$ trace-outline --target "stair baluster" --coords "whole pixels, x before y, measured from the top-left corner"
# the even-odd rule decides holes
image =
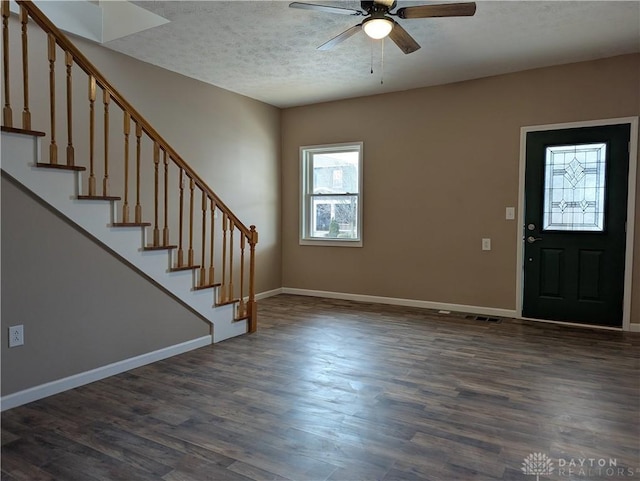
[[[56,50],[56,43],[55,38],[52,34],[48,34],[48,58],[50,66],[49,73],[50,97],[50,131],[51,138],[49,152],[49,162],[52,164],[57,164],[57,153],[55,117],[56,112],[55,109],[55,72]]]
[[[227,290],[227,302],[231,302],[234,298],[234,290],[233,279],[234,267],[233,269],[234,247],[233,241],[234,237],[234,222],[230,221],[229,249],[229,282]]]
[[[128,196],[129,194],[129,145],[130,127],[131,117],[129,113],[125,111],[123,119],[124,149],[124,200],[122,208],[122,223],[130,223]]]
[[[142,207],[140,202],[141,188],[141,147],[142,127],[140,123],[136,119],[136,196],[135,217],[134,221],[137,225],[142,223]]]
[[[3,110],[3,126],[11,128],[13,127],[12,116],[12,110],[10,105],[11,95],[10,97],[9,64],[9,29],[8,22],[10,15],[9,1],[2,1],[1,10],[3,29],[3,62],[4,84],[4,95],[5,99]]]
[[[28,15],[26,9],[22,6],[20,6],[20,21],[22,25],[22,56],[23,78],[23,99],[24,107],[22,115],[22,128],[26,130],[31,130],[31,114],[29,108],[29,90],[28,86],[29,82],[28,69],[28,33],[27,29],[28,19]]]
[[[214,285],[215,283],[214,254],[215,230],[216,205],[214,200],[210,198],[211,235],[210,236],[210,254],[209,277],[209,285]]]
[[[226,272],[227,258],[226,254],[227,252],[227,238],[228,220],[227,215],[228,214],[224,213],[222,219],[222,229],[223,233],[222,244],[222,280],[221,285],[219,289],[219,299],[218,303],[223,304],[227,302],[228,298],[227,293]]]
[[[154,172],[154,218],[153,241],[153,246],[156,247],[160,246],[159,239],[159,212],[159,171],[160,153],[160,149],[158,143],[154,142],[153,152]]]
[[[72,76],[73,56],[70,52],[65,52],[65,54],[67,97],[67,140],[68,144],[66,149],[67,165],[70,166],[75,166],[75,152],[72,139],[73,127],[72,114],[73,110],[72,95]]]
[[[109,106],[111,97],[108,91],[104,88],[103,93],[104,117],[104,171],[102,195],[106,198],[109,194]]]
[[[168,175],[169,159],[166,150],[164,152],[164,210],[163,212],[164,216],[163,239],[163,246],[169,246],[169,239],[168,216],[168,203],[169,197],[168,184]]]
[[[179,178],[179,191],[180,189],[179,198],[179,237],[177,257],[177,268],[181,268],[184,266],[183,253],[183,221],[184,213],[183,215],[184,203],[183,199],[184,197],[184,182],[183,175],[184,173],[182,169],[180,169]]]
[[[90,170],[88,184],[88,196],[96,196],[96,183],[94,167],[95,133],[95,111],[96,89],[96,80],[94,76],[90,76],[89,79],[88,93],[89,101],[89,154]]]
[[[189,215],[189,237],[188,260],[188,266],[194,266],[194,259],[193,238],[194,216],[194,190],[195,184],[193,178],[190,178],[190,192]]]
[[[240,294],[238,306],[238,312],[237,317],[242,318],[246,317],[246,307],[244,299],[244,279],[245,257],[245,252],[246,236],[242,235],[240,239],[240,251],[241,249],[240,258]]]
[[[203,190],[201,193],[202,227],[201,232],[202,237],[201,240],[201,265],[199,273],[199,277],[198,286],[206,286],[206,236],[207,228],[206,230],[207,222],[207,199],[206,195]]]

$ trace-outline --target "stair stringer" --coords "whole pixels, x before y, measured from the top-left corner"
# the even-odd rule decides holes
[[[105,246],[139,270],[188,306],[213,325],[213,343],[247,333],[247,320],[234,320],[235,304],[214,307],[212,290],[194,290],[195,274],[194,270],[169,272],[171,264],[171,251],[144,251],[145,239],[144,227],[111,227],[114,220],[114,202],[86,200],[78,200],[81,173],[70,171],[41,168],[35,165],[40,159],[40,141],[38,137],[10,132],[2,132],[1,153],[1,169],[42,200]]]

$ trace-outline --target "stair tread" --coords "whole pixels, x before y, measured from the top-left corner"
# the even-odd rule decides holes
[[[151,222],[142,222],[138,223],[132,222],[128,222],[126,223],[111,223],[112,227],[146,227],[151,226]]]
[[[171,272],[175,272],[187,270],[197,269],[201,267],[200,265],[189,265],[185,266],[177,267],[172,267],[168,270]]]
[[[218,287],[222,284],[218,283],[212,283],[214,284],[199,285],[194,287],[193,290],[201,290],[213,288]]]
[[[113,201],[117,201],[121,200],[121,197],[117,196],[106,196],[86,195],[81,195],[77,196],[78,201],[79,200],[98,200]]]
[[[62,170],[75,171],[85,171],[86,169],[85,167],[79,166],[71,166],[64,164],[55,164],[38,162],[37,161],[36,166],[40,168],[46,168]]]
[[[177,245],[173,245],[159,246],[147,245],[149,246],[144,246],[143,249],[145,251],[167,250],[169,250],[174,249],[178,247]]]
[[[26,129],[11,127],[1,126],[1,130],[5,132],[15,133],[27,135],[43,137],[47,134],[45,132],[37,131]]]

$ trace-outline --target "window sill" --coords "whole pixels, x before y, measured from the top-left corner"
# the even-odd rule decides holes
[[[299,239],[299,245],[312,246],[337,247],[362,247],[363,245],[362,240],[351,240],[345,239],[341,240],[315,239]]]

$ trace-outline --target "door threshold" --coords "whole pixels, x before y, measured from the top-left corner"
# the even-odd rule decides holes
[[[617,331],[624,332],[623,327],[607,326],[592,324],[586,324],[575,322],[562,321],[539,319],[523,317],[516,317],[515,319],[527,321],[569,326],[571,327],[588,328],[604,330]]]

